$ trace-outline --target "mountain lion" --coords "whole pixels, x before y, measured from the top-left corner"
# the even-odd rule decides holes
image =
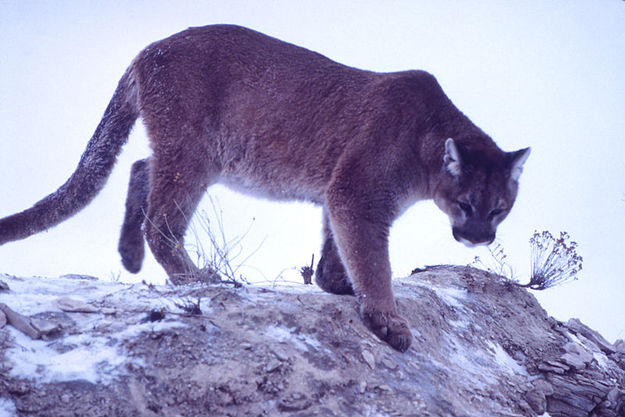
[[[402,352],[412,343],[408,324],[398,315],[392,290],[388,246],[389,230],[393,222],[407,207],[418,200],[432,199],[450,218],[454,239],[467,245],[488,244],[494,240],[497,225],[507,216],[515,200],[522,167],[529,154],[529,148],[507,154],[453,105],[432,75],[423,71],[377,73],[344,66],[313,52],[242,27],[217,25],[191,28],[148,46],[135,58],[123,76],[73,175],[57,190],[25,211],[0,219],[0,244],[28,237],[63,222],[88,205],[105,184],[136,120],[140,117],[147,128],[153,155],[133,165],[119,247],[123,264],[131,273],[141,270],[145,241],[174,284],[196,279],[210,279],[211,272],[198,269],[183,247],[183,236],[200,199],[209,185],[219,182],[238,190],[278,200],[303,200],[322,205],[324,242],[315,280],[327,292],[358,295],[363,321],[377,336]]]

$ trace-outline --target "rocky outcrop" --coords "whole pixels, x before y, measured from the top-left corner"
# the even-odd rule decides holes
[[[409,322],[414,338],[411,348],[403,355],[377,339],[362,325],[354,297],[329,295],[309,285],[276,288],[213,286],[156,287],[147,285],[127,285],[70,277],[53,279],[0,276],[10,289],[0,292],[8,320],[0,332],[0,415],[39,416],[313,416],[625,416],[625,342],[612,344],[575,318],[564,324],[548,316],[529,292],[501,278],[470,267],[433,267],[394,282],[399,311]],[[26,320],[37,332],[30,337],[11,324],[14,313]]]

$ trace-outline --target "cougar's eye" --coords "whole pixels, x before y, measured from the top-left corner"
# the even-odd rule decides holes
[[[505,212],[505,209],[501,208],[498,208],[491,211],[488,216],[488,219],[491,220]]]
[[[467,216],[471,216],[473,212],[473,208],[472,208],[471,204],[470,204],[466,202],[457,201],[458,206]]]

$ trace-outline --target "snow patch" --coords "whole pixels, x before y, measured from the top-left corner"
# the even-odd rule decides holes
[[[71,334],[53,340],[33,340],[10,325],[5,328],[14,340],[12,348],[5,350],[5,356],[11,367],[9,375],[43,382],[84,380],[94,383],[109,383],[125,369],[122,365],[128,360],[122,345],[124,341],[136,337],[145,332],[158,332],[185,325],[175,321],[143,322],[134,324],[97,311],[106,309],[114,311],[121,303],[125,307],[132,306],[139,314],[163,308],[167,311],[176,311],[175,301],[161,294],[167,292],[167,287],[152,289],[140,284],[133,285],[85,279],[51,278],[19,278],[3,275],[2,279],[8,282],[11,291],[0,293],[0,301],[25,316],[59,310],[56,300],[64,296],[96,307],[96,313],[67,313],[71,319]],[[96,333],[91,329],[100,329]]]
[[[160,332],[168,330],[175,328],[185,327],[185,324],[181,322],[168,321],[166,322],[150,322],[142,323],[131,326],[127,326],[123,331],[118,333],[117,336],[121,339],[126,339],[133,338],[138,336],[144,332]]]
[[[67,336],[62,339],[62,344],[52,341],[33,340],[10,326],[9,330],[13,337],[15,346],[6,351],[6,357],[13,365],[10,372],[11,376],[37,380],[43,382],[79,380],[84,380],[94,383],[109,383],[122,373],[118,369],[128,360],[120,341],[111,344],[111,338],[80,334]],[[144,323],[130,326],[121,332],[112,335],[122,341],[136,336],[147,331],[161,331],[182,326],[182,323],[172,322],[159,322],[155,323]]]
[[[100,382],[109,382],[114,376],[111,370],[125,361],[125,357],[118,353],[117,347],[107,346],[105,338],[83,336],[83,335],[68,336],[63,341],[69,344],[76,344],[75,348],[63,352],[59,352],[49,346],[49,342],[34,340],[11,327],[10,331],[14,339],[15,346],[6,352],[6,357],[13,365],[10,372],[11,376],[37,380],[43,382],[76,380],[77,379],[86,380],[93,383]]]
[[[466,330],[468,330],[471,325],[472,324],[473,324],[475,331],[480,331],[481,327],[470,320],[469,317],[465,316],[460,316],[462,317],[458,320],[448,320],[449,325],[457,329]]]
[[[300,350],[304,351],[308,351],[310,346],[311,347],[317,350],[323,349],[321,343],[316,339],[307,335],[297,334],[295,329],[286,328],[284,327],[273,326],[265,328],[264,334],[280,342],[292,344],[293,345]]]
[[[68,297],[86,303],[100,305],[113,298],[118,302],[146,309],[166,307],[171,310],[176,310],[173,301],[159,295],[158,290],[166,291],[167,287],[154,286],[157,291],[151,291],[143,284],[124,284],[115,282],[95,281],[84,279],[48,278],[33,277],[29,278],[17,278],[0,274],[3,279],[8,282],[12,291],[0,294],[0,302],[5,303],[15,310],[24,315],[31,315],[48,311],[58,311],[58,307],[54,302],[61,297]],[[21,297],[15,297],[13,293],[18,293]]]
[[[607,356],[602,352],[593,352],[593,358],[596,360],[600,367],[606,370],[610,367]]]
[[[494,354],[495,360],[499,365],[505,369],[508,369],[511,373],[523,375],[528,375],[526,369],[522,366],[515,360],[504,350],[502,346],[495,342],[489,341],[488,344],[491,349],[494,350]]]
[[[466,290],[450,287],[443,288],[439,287],[430,287],[437,295],[440,298],[448,305],[457,308],[462,309],[465,305],[459,300],[465,300],[467,296]]]
[[[0,398],[0,417],[12,417],[17,416],[17,410],[13,401],[4,398]]]
[[[445,304],[462,310],[465,306],[460,300],[467,300],[467,290],[453,287],[444,287],[436,286],[420,282],[413,279],[406,279],[401,281],[404,284],[418,286],[433,291]]]
[[[582,345],[584,345],[582,341],[574,334],[568,331],[567,330],[567,335],[571,340],[577,344]]]
[[[501,373],[498,369],[510,375],[528,375],[526,369],[517,362],[504,350],[502,346],[494,342],[488,341],[488,349],[479,349],[474,346],[470,346],[457,337],[453,336],[448,338],[449,351],[448,355],[450,362],[462,369],[462,374],[473,376],[472,383],[477,389],[486,389],[487,385],[499,384],[497,375]]]

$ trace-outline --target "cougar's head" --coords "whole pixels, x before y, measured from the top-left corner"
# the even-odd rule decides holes
[[[443,165],[439,182],[434,193],[434,200],[438,207],[449,216],[454,238],[467,246],[488,245],[495,239],[497,227],[508,214],[516,198],[518,187],[518,180],[521,174],[523,165],[530,153],[530,148],[508,153],[495,149],[472,149],[461,145],[450,138],[446,140]]]

